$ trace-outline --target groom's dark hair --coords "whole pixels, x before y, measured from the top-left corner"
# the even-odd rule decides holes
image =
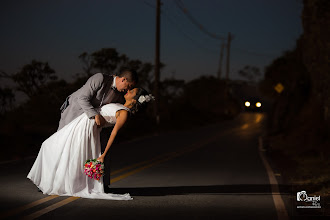
[[[120,77],[126,77],[129,82],[135,82],[136,85],[138,82],[138,75],[136,71],[132,69],[128,68],[123,68],[125,69],[122,69],[118,75]]]

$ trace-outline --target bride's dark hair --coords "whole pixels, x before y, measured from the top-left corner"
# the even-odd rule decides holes
[[[143,95],[144,96],[149,94],[145,89],[141,88],[137,88],[138,91],[137,91],[135,96],[132,98],[137,101],[136,102],[132,107],[131,110],[132,114],[136,114],[138,111],[146,107],[146,106],[148,102],[146,101],[145,101],[142,103],[141,103],[138,101],[140,97],[141,96]]]

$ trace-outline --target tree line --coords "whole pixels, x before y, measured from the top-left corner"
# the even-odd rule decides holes
[[[15,84],[15,88],[0,88],[1,110],[0,114],[1,122],[0,127],[1,145],[4,151],[9,151],[13,154],[22,156],[36,153],[45,139],[57,130],[60,113],[59,109],[67,96],[81,87],[91,75],[100,72],[111,74],[116,73],[125,68],[133,68],[138,72],[140,86],[151,92],[153,91],[154,79],[153,74],[154,66],[150,63],[135,59],[130,59],[127,55],[119,53],[115,48],[103,48],[92,53],[83,52],[78,58],[82,64],[83,73],[77,74],[70,83],[58,77],[55,70],[46,62],[34,60],[22,67],[17,73],[11,74],[1,71],[0,79],[11,79]],[[223,94],[225,82],[210,76],[205,76],[188,82],[172,78],[163,79],[160,83],[160,109],[161,127],[157,128],[153,115],[153,105],[149,105],[145,112],[133,118],[126,130],[121,138],[125,139],[154,132],[157,129],[173,129],[173,124],[176,124],[175,129],[186,128],[201,125],[230,117],[238,113],[238,104]],[[20,105],[15,105],[15,92],[23,92],[27,97],[27,101]],[[231,103],[231,109],[232,115],[228,115],[228,110],[224,113],[224,106],[227,101]],[[15,146],[10,149],[6,146]],[[161,64],[161,69],[166,65]],[[143,123],[143,129],[139,129]]]
[[[329,192],[330,174],[330,165],[329,161],[330,153],[330,115],[329,111],[330,107],[330,72],[329,59],[330,49],[329,44],[330,34],[329,30],[330,20],[330,2],[325,0],[304,0],[303,3],[302,17],[303,33],[297,41],[294,49],[287,51],[281,56],[275,59],[265,70],[264,80],[260,84],[260,90],[275,102],[268,116],[268,130],[269,149],[278,165],[283,171],[283,177],[288,179],[294,184],[299,181],[312,185],[316,185],[320,188],[315,189]],[[280,83],[283,87],[283,91],[277,91],[273,88]]]

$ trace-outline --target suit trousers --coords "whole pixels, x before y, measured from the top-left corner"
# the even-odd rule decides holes
[[[106,189],[109,184],[110,186],[110,182],[111,164],[111,148],[110,148],[105,158],[104,159],[104,167],[105,175],[103,176],[103,180],[104,188]],[[103,153],[105,149],[113,128],[114,127],[109,127],[107,128],[102,128],[102,130],[100,134],[101,152]]]

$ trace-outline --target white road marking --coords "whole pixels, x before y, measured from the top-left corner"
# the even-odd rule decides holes
[[[275,176],[273,171],[268,162],[264,154],[263,148],[263,144],[262,137],[259,137],[259,154],[262,160],[267,171],[268,177],[269,177],[269,181],[271,185],[272,195],[274,201],[275,207],[277,211],[278,220],[289,220],[289,217],[287,212],[283,201],[278,187],[278,183]]]

